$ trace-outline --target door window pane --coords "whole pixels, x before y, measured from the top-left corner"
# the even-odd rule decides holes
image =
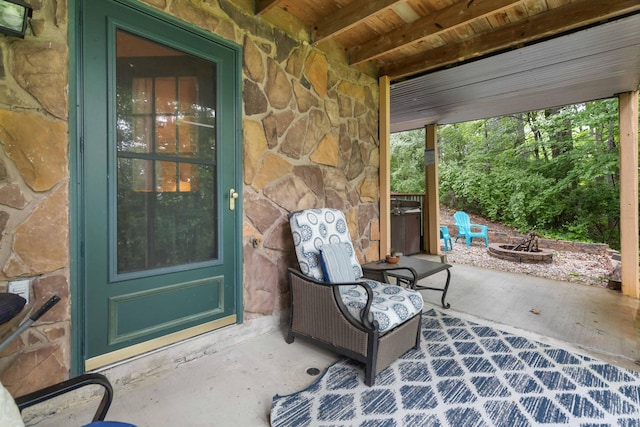
[[[122,273],[214,260],[218,257],[217,194],[216,140],[215,89],[216,65],[210,62],[119,30],[117,36],[117,231],[117,272]]]

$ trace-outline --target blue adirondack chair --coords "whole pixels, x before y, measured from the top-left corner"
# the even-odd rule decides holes
[[[447,226],[440,226],[440,238],[442,238],[443,239],[445,252],[452,250],[452,246],[451,237]]]
[[[488,246],[488,230],[486,225],[475,224],[471,224],[469,215],[462,211],[457,211],[454,215],[455,224],[458,228],[458,234],[455,239],[456,243],[459,237],[465,238],[466,246],[470,246],[473,238],[478,237],[484,238],[485,242],[485,246]]]

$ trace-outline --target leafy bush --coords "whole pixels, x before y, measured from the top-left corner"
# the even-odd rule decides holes
[[[443,205],[483,216],[516,228],[524,232],[535,227],[539,235],[564,239],[606,243],[615,248],[619,248],[619,176],[617,99],[612,99],[479,121],[439,126],[438,131],[440,201]],[[392,135],[391,158],[391,191],[415,193],[424,193],[424,168],[423,164],[424,130],[417,130]]]

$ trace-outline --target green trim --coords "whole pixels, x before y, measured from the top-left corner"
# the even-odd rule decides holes
[[[199,319],[203,319],[215,315],[224,313],[224,276],[217,276],[145,290],[117,296],[109,299],[109,344],[115,344],[132,340],[155,332],[172,329]],[[164,322],[135,329],[133,324],[125,325],[123,319],[128,316],[138,314],[131,312],[131,308],[139,301],[146,301],[150,304],[162,305],[164,300],[179,300],[181,293],[191,292],[198,295],[194,301],[205,300],[213,296],[218,306],[208,307],[202,306],[203,310],[199,312],[189,311],[183,315],[176,317],[174,313],[164,318]],[[138,310],[137,306],[132,309]]]
[[[213,33],[206,31],[201,28],[196,26],[193,24],[175,17],[141,2],[138,0],[112,0],[115,2],[134,9],[150,16],[181,28],[188,31],[192,32],[197,35],[225,46],[240,53],[241,53],[241,46],[233,41],[221,37]],[[242,58],[240,55],[240,65],[242,62]]]
[[[237,183],[236,190],[239,194],[236,204],[236,225],[237,235],[235,241],[237,242],[236,251],[236,271],[238,272],[237,301],[236,309],[237,317],[237,323],[242,325],[243,321],[244,303],[243,296],[244,282],[244,265],[242,245],[243,237],[243,147],[242,107],[242,82],[243,56],[242,47],[238,46],[236,53],[236,72],[234,88],[236,97],[236,114],[234,118],[236,131],[235,136],[235,145],[236,175],[234,181]]]
[[[80,68],[81,62],[79,58],[81,51],[79,44],[81,29],[81,24],[77,18],[80,14],[80,1],[70,0],[68,8],[69,17],[68,21],[70,24],[68,29],[69,45],[69,169],[70,176],[69,187],[70,265],[69,271],[70,281],[71,322],[70,327],[70,376],[74,377],[84,373],[83,342],[83,332],[84,318],[83,313],[84,289],[82,285],[83,269],[82,254],[80,249],[82,244],[82,221],[80,197],[80,147],[78,143],[78,131],[81,121],[80,113],[77,108],[79,96]]]
[[[80,103],[83,98],[82,81],[82,22],[79,18],[82,14],[83,0],[69,0],[68,12],[69,22],[68,34],[69,40],[69,162],[70,179],[69,184],[70,262],[70,291],[71,313],[70,337],[71,377],[85,372],[84,358],[86,354],[84,338],[86,323],[84,317],[85,300],[84,281],[84,258],[83,247],[85,238],[84,234],[82,185],[82,149],[80,139],[83,120]],[[233,119],[235,128],[234,154],[236,165],[234,180],[235,186],[240,196],[237,202],[235,222],[236,232],[234,249],[236,260],[235,264],[236,276],[236,313],[237,323],[243,323],[243,265],[242,236],[243,214],[242,191],[243,186],[242,169],[242,46],[233,41],[218,36],[136,0],[113,0],[116,2],[144,13],[226,47],[235,55],[236,67],[234,79],[236,106]]]

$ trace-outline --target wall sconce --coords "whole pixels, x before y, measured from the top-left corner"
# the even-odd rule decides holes
[[[0,33],[6,34],[15,37],[24,38],[29,18],[31,18],[33,9],[30,5],[20,0],[0,0]]]
[[[424,152],[424,163],[426,166],[435,165],[435,150],[433,149],[425,149]]]

